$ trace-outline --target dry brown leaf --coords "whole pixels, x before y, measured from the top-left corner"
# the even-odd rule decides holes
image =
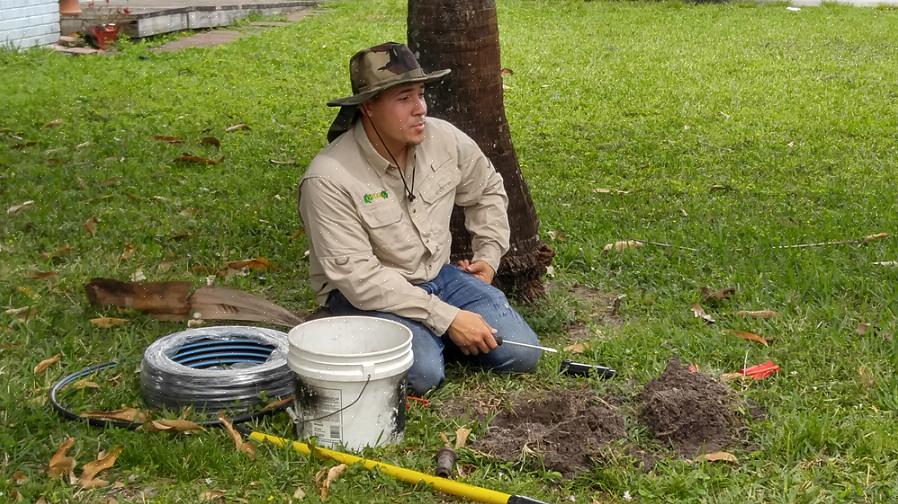
[[[44,126],[46,128],[50,128],[57,127],[63,124],[64,120],[60,118],[58,118],[45,123]]]
[[[159,141],[174,144],[178,144],[183,143],[183,140],[179,138],[174,136],[158,135],[154,135],[152,139]]]
[[[130,259],[135,254],[136,250],[135,246],[133,244],[127,243],[120,257],[121,260],[125,261]]]
[[[882,232],[884,233],[879,233],[871,235],[865,236],[863,240],[863,243],[868,243],[874,241],[875,241],[886,238],[890,235],[890,234]]]
[[[706,321],[707,323],[712,324],[716,322],[714,318],[709,315],[699,303],[692,304],[691,310],[695,317],[700,318]]]
[[[506,76],[513,75],[514,71],[513,70],[509,68],[503,67],[500,71],[500,76],[504,77]]]
[[[225,127],[225,132],[229,133],[242,130],[249,130],[250,128],[247,124],[243,123],[238,123],[240,124],[235,124],[227,127],[226,129]]]
[[[174,263],[173,261],[163,261],[157,264],[157,272],[162,273],[168,272],[173,267]]]
[[[466,427],[461,427],[456,430],[455,449],[465,448],[468,438],[471,432],[471,429]]]
[[[94,389],[98,389],[101,387],[95,382],[84,379],[82,379],[72,383],[71,387],[77,390],[82,390],[87,388]]]
[[[142,423],[146,421],[147,417],[147,413],[141,410],[134,408],[126,408],[122,409],[109,411],[89,411],[81,413],[80,417],[85,418],[108,419]]]
[[[37,364],[33,370],[34,374],[41,374],[45,372],[49,367],[59,362],[61,358],[61,354],[57,354],[53,356],[45,359],[41,361]]]
[[[299,500],[304,500],[305,496],[306,496],[305,492],[301,487],[297,487],[292,496],[292,498]]]
[[[36,502],[35,500],[35,504],[48,504],[47,500],[42,496],[41,497],[40,496]]]
[[[870,370],[866,366],[862,366],[858,368],[858,375],[860,383],[866,387],[872,387],[876,384],[876,380],[874,376]]]
[[[331,484],[339,478],[348,467],[346,464],[340,464],[327,470],[325,481],[319,483],[321,499],[324,500],[328,497],[329,491]],[[316,482],[323,478],[316,475]],[[324,469],[318,473],[323,476]]]
[[[294,401],[294,395],[290,395],[285,397],[278,399],[273,400],[266,404],[260,411],[267,411],[276,410],[281,408],[289,404]]]
[[[218,159],[212,159],[187,153],[183,153],[183,154],[175,159],[175,161],[187,162],[192,163],[210,165],[215,165],[219,164],[225,160],[223,156]]]
[[[255,459],[255,449],[253,445],[243,440],[242,436],[234,427],[230,420],[225,415],[221,414],[218,417],[224,427],[234,443],[237,450],[247,454],[250,459]]]
[[[166,431],[179,432],[193,432],[201,430],[205,430],[201,426],[192,421],[181,419],[161,419],[150,421],[146,428],[150,432]]]
[[[112,467],[123,450],[123,446],[119,446],[104,455],[99,456],[97,460],[88,463],[83,466],[82,473],[79,483],[82,488],[95,488],[107,486],[109,483],[103,480],[95,479],[96,475],[103,471]]]
[[[267,258],[261,256],[251,259],[232,261],[227,263],[227,268],[234,270],[239,270],[243,268],[248,268],[257,271],[263,271],[269,269],[271,265]]]
[[[11,502],[21,502],[24,498],[20,492],[15,488],[12,488],[9,492],[9,496],[11,500]]]
[[[616,251],[622,251],[628,249],[641,247],[645,245],[643,242],[636,240],[627,240],[606,244],[603,248],[603,252]]]
[[[76,463],[74,458],[67,456],[67,451],[73,446],[75,441],[73,437],[68,437],[58,448],[50,460],[48,466],[48,475],[51,477],[57,477],[65,475],[72,475]]]
[[[31,199],[20,204],[12,206],[7,209],[7,214],[12,215],[29,208],[33,206],[35,202]]]
[[[39,254],[46,259],[51,259],[68,255],[73,250],[71,246],[67,245],[50,252],[44,252]]]
[[[123,325],[127,323],[128,319],[117,318],[109,317],[100,317],[98,318],[90,319],[89,322],[96,327],[100,328],[107,329]]]
[[[87,220],[82,225],[84,229],[90,236],[95,236],[97,229],[97,225],[99,222],[98,218],[92,217]]]
[[[200,494],[200,499],[203,501],[210,501],[223,500],[225,492],[220,490],[209,490]]]
[[[17,486],[21,486],[23,484],[28,481],[29,478],[23,471],[19,470],[14,472],[11,479],[13,483]]]
[[[752,318],[769,319],[777,317],[779,315],[778,312],[771,310],[765,310],[749,311],[741,310],[736,312],[737,316],[745,318]]]
[[[858,325],[855,332],[859,335],[862,336],[866,335],[869,331],[871,327],[870,323],[862,322],[858,324]]]
[[[738,463],[738,459],[732,454],[728,452],[723,451],[720,451],[701,455],[695,459],[698,461],[703,461],[712,462],[721,461],[731,463]]]
[[[578,342],[567,346],[562,349],[566,351],[574,354],[578,354],[582,353],[588,349],[589,345],[583,342]]]
[[[220,140],[215,137],[207,136],[209,137],[204,137],[200,140],[200,144],[205,145],[210,145],[215,147],[219,147],[222,145],[221,144]]]
[[[444,442],[444,446],[448,447],[450,446],[450,442],[447,436],[444,432],[440,432],[439,435],[440,439]]]
[[[736,288],[732,287],[727,287],[719,290],[713,291],[706,287],[702,287],[701,292],[701,296],[702,302],[717,302],[727,300],[736,292]]]
[[[736,330],[731,332],[737,337],[745,340],[759,343],[765,346],[769,346],[768,340],[761,336],[757,334],[751,332]]]
[[[739,380],[751,380],[751,377],[738,372],[733,372],[731,373],[724,373],[720,375],[720,379],[725,382]]]
[[[57,276],[57,273],[54,271],[49,271],[45,272],[39,271],[32,271],[27,275],[29,279],[38,280],[48,280],[53,278]]]

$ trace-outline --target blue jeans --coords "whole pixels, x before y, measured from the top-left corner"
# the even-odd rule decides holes
[[[412,344],[414,362],[408,374],[408,385],[416,394],[422,394],[440,385],[445,379],[445,358],[466,360],[487,369],[503,372],[528,372],[534,370],[541,354],[539,350],[512,345],[502,345],[486,354],[474,356],[463,356],[448,335],[437,335],[422,323],[386,312],[364,311],[357,309],[338,291],[333,291],[328,300],[328,309],[335,316],[358,315],[371,316],[396,321],[408,327],[413,335]],[[481,315],[503,340],[539,345],[537,336],[522,317],[512,308],[503,292],[453,265],[444,265],[435,279],[417,286],[449,304]]]

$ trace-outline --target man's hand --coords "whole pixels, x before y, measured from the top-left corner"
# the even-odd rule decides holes
[[[450,338],[464,355],[477,355],[481,353],[488,353],[498,345],[492,335],[497,331],[490,326],[479,314],[461,309],[453,320],[447,331]]]
[[[475,276],[488,284],[492,284],[496,272],[493,269],[487,262],[480,260],[472,262],[468,260],[461,260],[456,264],[466,272]]]

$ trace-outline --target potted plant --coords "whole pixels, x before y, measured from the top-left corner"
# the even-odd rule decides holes
[[[98,49],[105,50],[116,42],[120,33],[120,21],[131,15],[130,11],[127,7],[109,6],[110,0],[104,0],[106,7],[97,7],[95,0],[88,1],[88,7],[93,13],[95,19],[101,21],[88,29],[86,36],[92,44]]]

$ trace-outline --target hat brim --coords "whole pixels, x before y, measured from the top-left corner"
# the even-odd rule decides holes
[[[452,69],[443,69],[423,75],[425,76],[397,80],[351,96],[335,99],[327,102],[327,105],[332,107],[343,106],[352,106],[359,105],[372,98],[380,92],[399,85],[415,83],[428,83],[438,81],[450,73]]]

